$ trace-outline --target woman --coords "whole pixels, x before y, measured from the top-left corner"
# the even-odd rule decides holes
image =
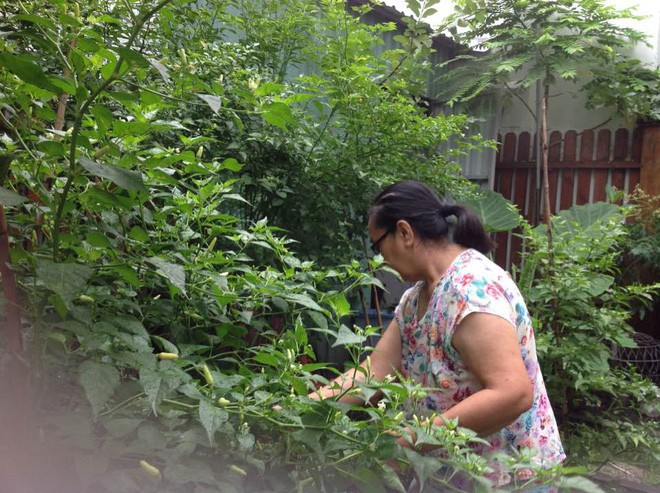
[[[472,429],[487,440],[488,445],[477,445],[477,451],[487,457],[493,472],[488,476],[497,487],[512,481],[511,475],[494,455],[529,448],[534,456],[533,462],[540,467],[551,467],[565,458],[555,421],[537,359],[531,320],[520,292],[507,273],[486,257],[492,245],[478,217],[466,208],[443,201],[426,185],[413,181],[403,181],[385,188],[375,199],[370,210],[368,227],[374,253],[381,253],[388,264],[400,273],[404,280],[417,283],[403,294],[392,321],[371,355],[369,369],[373,378],[380,379],[398,373],[432,389],[419,409],[412,410],[419,415],[437,413],[433,424],[441,427],[446,420],[457,419],[460,426]],[[342,393],[364,378],[360,372],[349,371],[321,390],[314,397],[325,398]],[[402,446],[411,448],[415,438],[408,436],[397,439]],[[343,394],[342,401],[360,402],[359,396]],[[455,227],[449,226],[453,216]]]

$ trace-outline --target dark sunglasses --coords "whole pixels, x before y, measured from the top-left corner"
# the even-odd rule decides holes
[[[376,256],[380,253],[380,244],[385,237],[392,232],[392,229],[388,229],[376,240],[372,242],[371,243],[371,249]]]

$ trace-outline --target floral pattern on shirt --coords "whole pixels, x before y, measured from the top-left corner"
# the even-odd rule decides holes
[[[534,389],[533,406],[521,415],[509,426],[486,438],[488,444],[474,446],[476,452],[486,456],[493,471],[488,476],[497,486],[510,482],[511,475],[495,456],[526,448],[533,452],[535,464],[542,467],[551,467],[565,458],[555,419],[538,363],[532,323],[524,301],[517,287],[506,272],[476,250],[468,249],[456,258],[438,283],[425,313],[418,319],[418,298],[423,282],[418,283],[404,293],[396,310],[396,319],[401,330],[402,344],[402,375],[433,389],[418,407],[409,411],[422,415],[445,411],[482,389],[480,382],[470,371],[452,345],[452,335],[462,320],[471,313],[480,312],[494,314],[510,322],[516,333],[526,370]]]

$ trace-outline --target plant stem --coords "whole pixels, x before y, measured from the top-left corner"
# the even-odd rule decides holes
[[[130,404],[134,401],[141,397],[146,395],[142,392],[141,392],[131,397],[130,397],[118,404],[114,407],[104,412],[99,414],[98,417],[103,417],[111,414],[117,410]]]
[[[71,142],[69,152],[69,170],[66,177],[66,183],[59,198],[59,202],[54,216],[53,237],[53,258],[57,259],[59,255],[61,222],[66,201],[77,171],[76,161],[77,143],[83,118],[91,105],[112,83],[120,79],[119,73],[124,61],[124,57],[120,56],[113,71],[107,79],[89,96],[76,113],[71,138]],[[141,16],[137,21],[125,46],[129,50],[134,43],[140,31],[149,18],[174,0],[162,0],[161,2]]]

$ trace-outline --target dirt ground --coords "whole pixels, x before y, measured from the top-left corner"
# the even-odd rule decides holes
[[[660,493],[660,485],[653,485],[649,483],[650,475],[648,470],[620,461],[607,461],[592,474],[592,479],[601,485],[605,491],[610,492],[633,493]]]

